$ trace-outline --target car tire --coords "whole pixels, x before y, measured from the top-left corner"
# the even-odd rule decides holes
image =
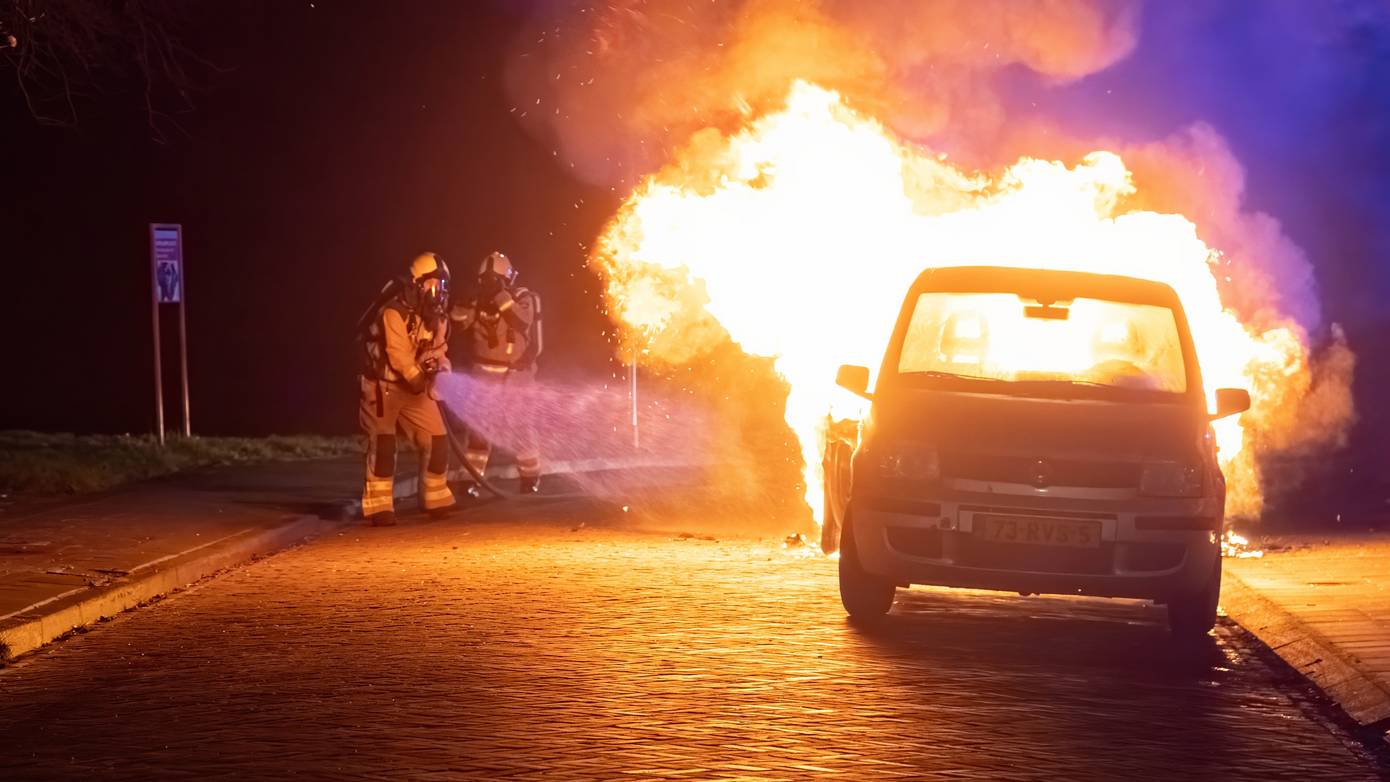
[[[1206,584],[1197,593],[1176,597],[1169,601],[1167,607],[1169,629],[1174,638],[1183,639],[1203,638],[1216,624],[1222,573],[1222,562],[1218,555]]]
[[[851,618],[866,621],[878,619],[887,614],[891,608],[896,594],[896,584],[892,581],[867,572],[859,561],[848,517],[840,535],[840,556],[838,566],[840,596],[844,607]]]

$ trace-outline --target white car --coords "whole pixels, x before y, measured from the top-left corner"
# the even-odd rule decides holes
[[[1220,584],[1225,487],[1209,422],[1249,408],[1249,393],[1240,389],[1217,389],[1215,416],[1210,414],[1187,321],[1176,292],[1161,283],[1098,274],[988,267],[930,269],[919,276],[906,298],[871,393],[867,367],[842,366],[837,383],[871,401],[870,413],[859,427],[840,427],[826,447],[824,548],[841,550],[839,569],[841,599],[850,616],[869,619],[889,612],[897,587],[918,584],[1041,593],[1137,598],[1166,603],[1170,627],[1176,636],[1204,635],[1215,623]]]

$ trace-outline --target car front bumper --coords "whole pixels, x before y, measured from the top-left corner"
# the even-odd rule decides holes
[[[851,524],[857,556],[865,570],[903,584],[920,584],[1045,594],[1074,594],[1159,600],[1199,592],[1208,581],[1220,552],[1220,511],[1216,499],[1119,501],[1076,500],[1063,497],[1022,497],[944,491],[940,496],[908,500],[855,497],[851,504]],[[1001,543],[985,540],[979,518],[988,515],[1098,521],[1101,543],[1092,549],[1017,543]]]

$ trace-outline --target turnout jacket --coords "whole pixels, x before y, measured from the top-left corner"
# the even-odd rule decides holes
[[[379,307],[375,315],[368,318],[365,324],[364,345],[364,376],[371,380],[401,385],[416,393],[427,390],[428,376],[422,365],[431,360],[438,361],[444,370],[448,369],[446,356],[449,321],[442,318],[432,327],[417,313],[411,310],[400,299],[392,299]]]
[[[475,365],[521,371],[531,367],[539,353],[540,345],[539,325],[540,309],[539,296],[524,288],[502,290],[490,301],[481,303],[475,300],[455,306],[449,316],[464,335],[464,347],[468,356]]]

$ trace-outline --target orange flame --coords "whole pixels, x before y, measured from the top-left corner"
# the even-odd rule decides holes
[[[1199,239],[1195,225],[1183,216],[1125,209],[1135,191],[1130,174],[1117,154],[1095,151],[1076,164],[1024,158],[994,175],[961,171],[941,156],[899,140],[879,122],[847,107],[837,92],[796,81],[782,110],[755,119],[728,136],[710,128],[695,135],[673,163],[643,181],[604,230],[590,263],[606,282],[609,312],[648,363],[680,364],[703,353],[727,335],[748,354],[773,358],[777,372],[791,385],[784,415],[804,455],[806,503],[820,516],[820,450],[826,417],[858,418],[864,404],[832,384],[837,365],[846,363],[877,367],[906,289],[923,268],[967,264],[1057,268],[1117,274],[1166,282],[1178,292],[1189,319],[1206,388],[1245,387],[1253,398],[1252,413],[1216,422],[1221,461],[1229,483],[1228,511],[1233,515],[1256,515],[1262,502],[1256,464],[1247,445],[1257,426],[1282,419],[1273,410],[1309,388],[1309,350],[1305,333],[1291,321],[1260,330],[1242,322],[1222,303],[1217,284],[1223,257]]]

